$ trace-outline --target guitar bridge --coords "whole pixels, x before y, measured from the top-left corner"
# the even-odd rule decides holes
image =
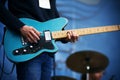
[[[24,39],[25,38],[21,36],[21,41],[23,46],[27,45],[27,41]]]

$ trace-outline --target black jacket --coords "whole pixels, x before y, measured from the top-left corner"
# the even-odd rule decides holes
[[[23,17],[27,18],[31,18],[37,20],[41,22],[51,19],[59,17],[59,15],[56,8],[56,0],[50,0],[51,8],[52,9],[47,9],[39,7],[39,0],[8,0],[8,9],[6,9],[5,5],[4,7],[4,2],[0,2],[0,21],[7,26],[11,28],[18,29],[23,26],[26,25],[20,21],[19,18],[23,18]]]

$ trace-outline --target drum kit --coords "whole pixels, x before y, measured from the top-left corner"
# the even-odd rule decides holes
[[[108,65],[109,63],[109,59],[103,54],[99,52],[87,50],[83,51],[79,51],[74,53],[70,55],[66,61],[66,63],[67,67],[74,71],[82,74],[86,74],[86,79],[84,80],[89,80],[89,74],[92,73],[96,73],[102,71],[104,71]],[[53,79],[51,80],[76,80],[76,79],[68,77],[62,76],[55,76],[51,78]]]

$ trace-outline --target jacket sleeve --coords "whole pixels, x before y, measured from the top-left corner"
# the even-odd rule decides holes
[[[16,17],[6,8],[5,8],[4,4],[0,3],[0,21],[9,28],[20,30],[19,29],[26,24],[23,23]]]

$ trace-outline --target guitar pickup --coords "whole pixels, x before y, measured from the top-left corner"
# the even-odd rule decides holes
[[[45,41],[49,42],[50,41],[52,40],[51,33],[49,30],[45,30],[44,33]]]

